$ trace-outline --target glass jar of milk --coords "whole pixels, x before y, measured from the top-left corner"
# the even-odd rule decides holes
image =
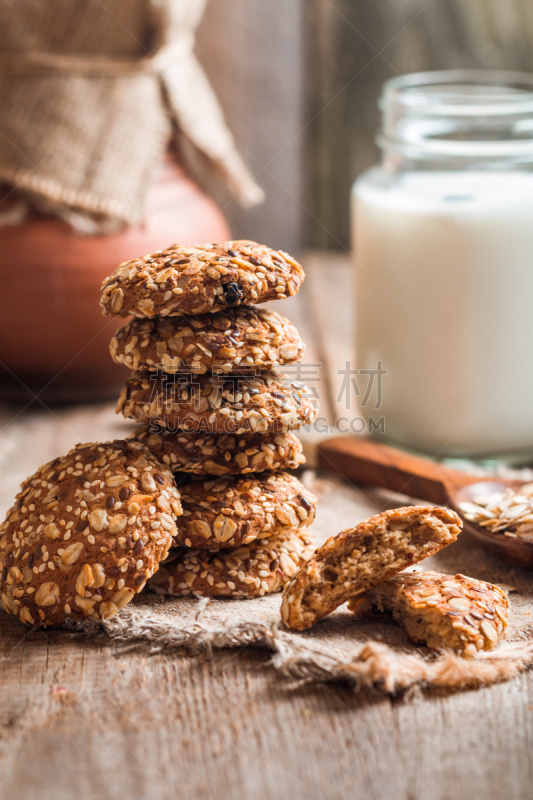
[[[409,75],[386,82],[380,102],[384,124],[378,141],[383,153],[383,163],[360,176],[353,188],[353,237],[357,293],[357,369],[385,371],[379,416],[384,418],[385,436],[389,441],[436,456],[476,457],[533,451],[533,76],[511,73],[455,71]],[[362,412],[377,416],[370,398]]]

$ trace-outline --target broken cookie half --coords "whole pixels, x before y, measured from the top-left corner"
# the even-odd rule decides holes
[[[452,511],[438,507],[421,507],[411,506],[386,511],[332,537],[326,542],[290,581],[284,589],[281,610],[282,619],[290,629],[305,630],[347,601],[364,593],[413,564],[435,553],[455,541],[462,527],[461,519]]]
[[[478,651],[494,649],[505,633],[508,622],[508,599],[502,590],[495,585],[459,574],[452,576],[432,571],[417,573],[404,573],[382,582],[363,595],[353,599],[349,604],[349,609],[360,615],[370,604],[373,610],[391,613],[393,617],[405,630],[413,642],[426,645],[432,649],[450,649],[467,656],[474,656]]]

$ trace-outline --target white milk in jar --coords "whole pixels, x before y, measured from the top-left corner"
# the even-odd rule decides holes
[[[356,304],[357,369],[374,370],[380,361],[385,371],[379,413],[370,402],[362,412],[384,417],[386,440],[439,456],[482,456],[522,452],[533,449],[533,170],[533,78],[499,75],[466,73],[431,73],[398,79],[385,86],[385,127],[380,142],[385,152],[384,166],[371,169],[356,182],[352,196],[354,255],[357,291]]]

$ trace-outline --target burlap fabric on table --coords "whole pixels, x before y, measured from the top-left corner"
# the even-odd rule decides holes
[[[60,210],[75,208],[105,219],[134,223],[142,217],[143,193],[166,147],[174,122],[187,143],[184,153],[200,154],[245,205],[261,201],[262,194],[239,156],[216,99],[204,73],[193,52],[195,30],[201,18],[206,0],[107,0],[103,3],[86,0],[0,0],[0,180],[32,194],[36,199]]]
[[[511,605],[510,624],[507,641],[493,652],[480,654],[475,660],[465,660],[450,653],[436,654],[411,644],[402,630],[391,621],[376,617],[360,623],[346,610],[337,611],[306,633],[292,633],[281,627],[279,614],[280,594],[249,600],[224,600],[168,599],[163,601],[155,596],[140,597],[139,602],[122,610],[119,615],[103,624],[112,641],[157,652],[185,648],[192,653],[223,647],[238,648],[260,645],[272,651],[271,666],[287,677],[320,681],[347,680],[357,689],[371,685],[390,693],[421,685],[453,689],[474,687],[512,678],[533,661],[533,598],[530,574],[501,564],[460,537],[458,542],[424,563],[424,567],[454,574],[458,572],[512,587],[509,597]],[[405,505],[405,500],[370,491],[363,492],[328,476],[317,479],[309,471],[304,477],[319,497],[317,521],[313,527],[319,541],[387,507]]]

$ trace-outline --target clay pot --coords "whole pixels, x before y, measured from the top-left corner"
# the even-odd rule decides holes
[[[163,248],[173,243],[195,244],[228,240],[230,236],[227,224],[219,208],[186,175],[181,167],[168,157],[147,194],[145,224],[140,226],[129,227],[116,234],[94,237],[79,234],[59,219],[35,215],[17,227],[0,227],[0,399],[28,401],[35,392],[44,402],[70,402],[112,398],[117,396],[129,371],[113,363],[109,354],[109,342],[115,330],[126,322],[102,316],[98,301],[101,282],[123,261]]]

